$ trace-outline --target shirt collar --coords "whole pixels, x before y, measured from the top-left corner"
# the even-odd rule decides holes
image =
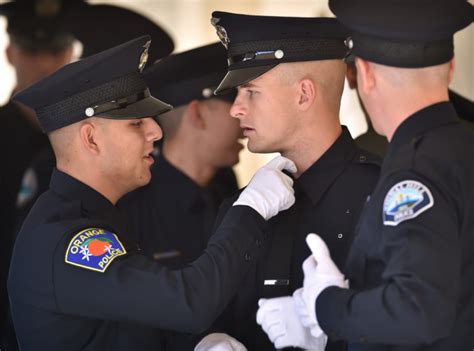
[[[53,171],[50,182],[50,189],[60,196],[70,201],[80,201],[82,209],[89,218],[104,222],[112,226],[115,230],[122,231],[126,231],[126,224],[123,219],[124,217],[120,210],[109,201],[108,199],[98,192],[75,178],[55,168]]]
[[[415,113],[402,122],[395,132],[389,145],[387,156],[387,158],[403,146],[412,141],[417,137],[432,129],[448,124],[460,122],[451,103],[447,102],[441,102],[427,107]]]
[[[347,128],[343,126],[342,133],[338,138],[324,154],[307,170],[295,181],[295,188],[306,193],[314,205],[319,201],[325,192],[340,174],[348,163],[352,161],[357,154],[357,147]]]

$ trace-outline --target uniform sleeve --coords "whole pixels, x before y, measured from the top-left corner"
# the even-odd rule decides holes
[[[374,265],[381,264],[381,283],[361,291],[331,287],[323,291],[317,300],[316,306],[317,318],[324,331],[331,337],[337,339],[341,338],[354,342],[389,344],[420,344],[431,343],[450,334],[454,324],[457,300],[460,284],[460,246],[458,216],[453,198],[444,191],[436,187],[423,177],[410,174],[398,174],[386,182],[386,190],[407,178],[419,181],[430,191],[433,197],[433,206],[413,218],[404,220],[396,225],[383,225],[383,213],[382,208],[376,215],[380,224],[373,227],[382,229],[373,236],[372,242],[354,242],[353,252],[360,257],[361,261]],[[361,230],[371,230],[370,226],[362,223]],[[376,262],[375,257],[382,257],[382,262]],[[378,253],[375,256],[369,246]],[[360,231],[359,235],[366,234]]]
[[[263,227],[265,222],[261,216],[248,206],[237,206],[230,208],[217,231],[211,239],[204,253],[194,262],[181,270],[171,271],[140,255],[127,255],[115,259],[103,273],[92,271],[64,263],[64,245],[60,245],[55,256],[53,277],[56,302],[60,313],[107,320],[134,322],[171,330],[197,333],[209,327],[235,293],[250,264],[260,252],[255,242],[263,239]]]

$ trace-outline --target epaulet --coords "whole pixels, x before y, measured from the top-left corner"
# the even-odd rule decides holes
[[[83,226],[82,228],[74,231],[69,235],[69,241],[65,255],[65,262],[78,267],[94,271],[103,273],[114,259],[127,253],[126,249],[114,232],[101,226]]]

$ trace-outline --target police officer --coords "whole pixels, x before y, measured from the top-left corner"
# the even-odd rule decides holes
[[[199,257],[205,248],[213,227],[218,207],[224,198],[219,186],[221,182],[217,171],[223,167],[231,167],[237,163],[242,146],[239,142],[241,131],[237,120],[231,118],[229,111],[236,92],[215,96],[213,92],[227,71],[226,52],[220,42],[172,55],[157,62],[143,73],[152,95],[172,104],[175,109],[159,116],[158,120],[164,136],[160,150],[152,169],[151,183],[131,193],[119,205],[126,211],[141,247],[143,254],[171,268],[182,267]],[[168,333],[165,341],[167,350],[178,350],[193,349],[186,335]]]
[[[310,257],[304,266],[305,274],[304,288],[293,295],[303,304],[297,303],[300,315],[315,336],[324,333],[335,338],[349,340],[351,350],[472,350],[474,346],[472,330],[474,317],[474,267],[472,256],[474,245],[474,157],[474,132],[461,124],[448,98],[448,86],[453,74],[453,34],[472,22],[472,6],[464,0],[417,1],[410,2],[365,0],[356,2],[330,0],[330,7],[340,20],[352,30],[352,36],[348,43],[356,58],[359,93],[376,130],[387,137],[390,142],[377,187],[364,208],[346,267],[351,288],[344,284],[344,277],[336,268],[323,241],[316,236],[310,237],[314,257]],[[273,318],[262,308],[262,320]],[[266,330],[271,333],[273,328],[265,321]]]
[[[151,327],[196,332],[208,326],[229,300],[265,239],[262,231],[265,220],[291,205],[294,200],[290,178],[279,170],[285,169],[295,172],[294,164],[285,158],[277,158],[259,171],[228,213],[202,256],[192,264],[179,271],[171,271],[138,254],[123,215],[114,204],[126,193],[149,182],[153,142],[161,137],[161,130],[151,117],[169,110],[171,106],[151,96],[141,73],[147,59],[149,37],[145,36],[66,66],[45,79],[16,95],[15,99],[35,110],[43,130],[48,134],[57,159],[57,167],[53,173],[49,190],[40,197],[25,221],[15,244],[8,284],[13,319],[21,348],[32,350],[113,350],[154,350]]]
[[[366,197],[370,194],[377,179],[379,168],[376,157],[357,148],[347,129],[341,126],[339,120],[339,107],[345,79],[345,64],[343,60],[346,53],[344,42],[347,32],[332,18],[299,18],[241,15],[214,11],[212,21],[228,51],[229,63],[228,72],[215,93],[219,94],[238,85],[238,94],[231,109],[231,115],[238,119],[247,139],[250,152],[278,152],[294,161],[298,169],[295,183],[296,205],[270,221],[265,230],[273,235],[273,239],[261,260],[254,266],[239,290],[237,298],[218,326],[250,350],[267,350],[275,348],[255,322],[258,299],[289,295],[302,284],[301,264],[309,253],[303,238],[310,230],[324,233],[339,266],[343,266],[351,242],[355,223]],[[211,334],[198,346],[198,350],[228,342],[227,336],[221,334],[219,338]],[[343,350],[343,344],[331,344],[330,350]],[[232,200],[222,207],[231,206]],[[296,342],[292,346],[301,346]]]

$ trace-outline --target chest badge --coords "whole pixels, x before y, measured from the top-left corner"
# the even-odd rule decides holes
[[[104,272],[114,259],[127,253],[124,247],[115,234],[107,230],[100,228],[88,228],[77,233],[71,240],[68,246],[65,257],[65,262],[72,265],[91,270],[100,272]]]
[[[402,222],[416,217],[433,206],[434,202],[433,197],[429,189],[423,184],[417,181],[411,180],[406,180],[396,184],[388,191],[383,204],[383,221],[384,225],[395,226]]]

